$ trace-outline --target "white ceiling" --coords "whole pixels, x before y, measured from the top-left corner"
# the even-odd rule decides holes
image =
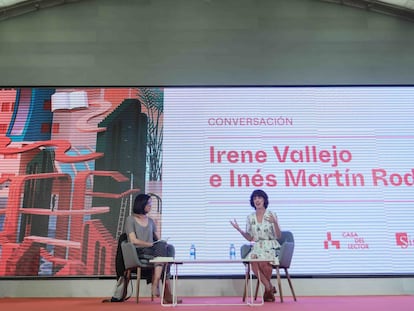
[[[384,0],[380,1],[370,0],[364,0],[356,1],[348,0],[350,1],[344,0],[340,0],[338,1],[331,1],[334,2],[338,2],[342,4],[350,4],[355,3],[353,4],[362,3],[366,3],[367,6],[377,4],[388,4],[393,6],[407,9],[414,10],[414,0]]]
[[[394,5],[403,7],[408,8],[414,10],[414,0],[386,0],[382,1],[378,1],[378,2],[382,2],[392,4]]]

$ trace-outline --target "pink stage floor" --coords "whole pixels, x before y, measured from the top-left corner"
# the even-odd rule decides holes
[[[331,296],[327,297],[299,297],[296,303],[290,297],[286,297],[284,303],[277,302],[271,303],[266,303],[262,306],[251,307],[246,305],[236,306],[231,305],[225,306],[212,305],[204,306],[192,306],[187,304],[200,303],[206,303],[213,304],[218,303],[227,304],[241,303],[240,297],[210,297],[206,298],[198,297],[183,297],[183,304],[172,308],[161,307],[159,299],[151,302],[149,298],[143,298],[138,305],[136,304],[134,298],[122,303],[102,303],[102,298],[0,298],[0,309],[10,311],[72,311],[105,311],[114,310],[121,311],[142,309],[147,311],[175,309],[176,310],[213,310],[218,311],[245,310],[253,308],[264,311],[272,311],[276,310],[281,311],[410,311],[414,310],[414,296]]]

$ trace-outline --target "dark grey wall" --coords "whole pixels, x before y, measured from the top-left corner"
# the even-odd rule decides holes
[[[0,22],[0,86],[77,85],[91,86],[152,85],[293,85],[328,84],[414,84],[414,23],[393,17],[314,0],[86,0],[80,2],[46,9]]]

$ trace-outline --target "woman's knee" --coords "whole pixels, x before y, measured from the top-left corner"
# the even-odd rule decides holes
[[[167,244],[166,247],[166,256],[169,257],[175,257],[175,247],[173,245],[169,244]]]

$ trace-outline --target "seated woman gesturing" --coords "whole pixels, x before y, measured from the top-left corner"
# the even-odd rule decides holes
[[[256,210],[247,217],[246,231],[243,231],[239,226],[236,220],[230,221],[233,227],[247,240],[254,243],[250,252],[247,257],[250,259],[269,259],[269,262],[252,262],[251,264],[254,274],[259,277],[265,288],[264,299],[266,301],[274,301],[275,288],[272,286],[271,281],[272,272],[273,268],[270,261],[272,261],[277,264],[278,260],[276,256],[276,250],[280,248],[280,245],[277,239],[281,237],[281,230],[279,226],[277,216],[269,210],[267,210],[269,202],[267,194],[262,190],[254,190],[250,197],[250,205]]]

